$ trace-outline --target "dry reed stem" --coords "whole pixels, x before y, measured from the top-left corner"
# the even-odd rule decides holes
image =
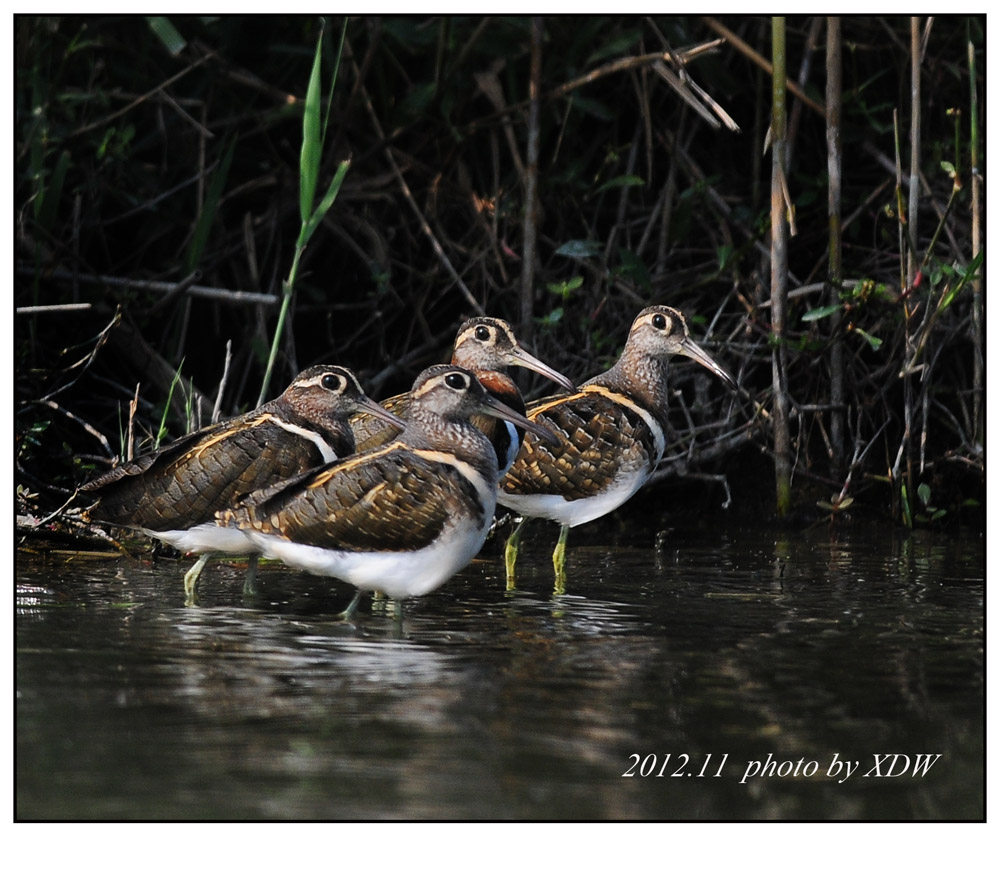
[[[774,344],[772,348],[773,438],[775,457],[776,509],[778,516],[786,516],[791,506],[792,443],[789,430],[788,399],[785,359],[786,314],[785,309],[788,278],[787,261],[787,201],[783,183],[786,136],[785,19],[776,15],[772,20],[772,50],[773,64],[772,87],[773,100],[772,108],[771,255],[771,326]]]
[[[529,101],[524,198],[523,256],[520,295],[519,334],[527,341],[531,341],[533,334],[534,285],[538,215],[538,166],[540,143],[540,101],[542,62],[543,22],[540,17],[533,17],[531,23],[531,43],[529,85]]]
[[[826,65],[826,88],[825,103],[827,116],[826,135],[827,148],[829,240],[828,251],[828,304],[839,306],[843,280],[842,263],[841,191],[842,187],[841,116],[842,95],[841,22],[839,17],[829,17],[827,22]],[[842,327],[842,313],[839,309],[830,319],[830,400],[834,408],[831,413],[830,438],[831,467],[835,475],[841,472],[844,458],[845,420],[843,407],[845,400],[844,369],[844,357],[841,333]]]

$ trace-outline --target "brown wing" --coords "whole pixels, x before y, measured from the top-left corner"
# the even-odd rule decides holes
[[[459,505],[485,523],[485,507],[475,486],[456,466],[430,458],[397,442],[379,453],[349,458],[247,500],[242,507],[223,516],[224,521],[232,520],[240,526],[283,536],[294,542],[358,552],[417,550],[432,543],[454,516]]]
[[[518,495],[559,494],[570,500],[593,496],[609,485],[619,473],[650,466],[656,461],[655,438],[648,424],[638,412],[599,393],[582,392],[560,399],[535,401],[529,407],[528,418],[549,424],[559,434],[560,444],[555,447],[527,432],[516,461],[501,483],[503,491]]]
[[[177,440],[159,451],[120,466],[81,489],[98,497],[98,502],[87,512],[91,519],[157,531],[189,527],[213,520],[216,513],[243,495],[321,464],[324,459],[315,443],[304,437],[291,437],[265,410],[206,428]]]
[[[364,412],[352,415],[349,422],[354,435],[356,445],[355,452],[361,453],[384,445],[394,440],[399,433],[399,429],[372,415]],[[380,402],[383,407],[400,417],[405,417],[410,403],[410,393],[404,393],[386,399]]]

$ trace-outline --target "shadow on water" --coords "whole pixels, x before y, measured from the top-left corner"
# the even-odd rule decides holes
[[[365,605],[353,624],[335,619],[352,592],[344,585],[263,565],[257,595],[244,599],[239,568],[214,563],[203,578],[200,607],[183,607],[184,563],[19,561],[17,606],[17,817],[24,819],[449,819],[976,819],[984,816],[983,673],[984,545],[979,537],[919,533],[904,538],[870,530],[789,532],[737,529],[665,542],[659,549],[593,546],[594,535],[571,538],[568,594],[554,597],[548,557],[554,537],[543,530],[526,539],[518,591],[505,593],[501,558],[484,556],[432,596],[407,603],[402,619],[392,618],[388,601]]]

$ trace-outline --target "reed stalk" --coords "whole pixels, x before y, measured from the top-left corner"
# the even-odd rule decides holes
[[[842,96],[841,19],[832,15],[827,21],[826,70],[826,94],[825,98],[828,181],[828,230],[829,234],[828,265],[828,303],[836,308],[830,323],[830,402],[833,407],[831,414],[831,467],[835,477],[843,471],[845,418],[844,411],[845,394],[844,381],[844,348],[841,340],[842,312],[840,301],[842,282],[842,244],[841,199],[842,183],[841,118]]]
[[[535,16],[531,21],[531,49],[529,89],[528,135],[527,140],[525,192],[525,221],[520,301],[519,333],[530,343],[533,332],[533,306],[538,214],[538,166],[540,142],[540,108],[543,26],[543,18]]]
[[[970,147],[971,205],[971,239],[973,260],[979,256],[982,249],[981,200],[983,180],[979,163],[979,115],[974,46],[970,39],[967,47],[970,88]],[[973,299],[973,436],[977,444],[983,445],[985,440],[983,405],[984,388],[983,355],[984,342],[983,327],[983,299],[981,278],[977,277],[972,281]]]
[[[789,400],[785,375],[785,350],[788,243],[788,225],[786,217],[790,205],[785,198],[784,169],[787,113],[786,100],[786,38],[784,17],[776,16],[772,18],[772,121],[771,232],[771,322],[772,380],[774,396],[772,421],[775,457],[776,511],[779,517],[786,516],[791,506],[791,441],[788,423]]]

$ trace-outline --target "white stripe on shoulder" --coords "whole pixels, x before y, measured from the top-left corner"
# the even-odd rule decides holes
[[[319,432],[301,427],[281,419],[276,415],[272,415],[270,421],[289,432],[313,442],[321,454],[324,463],[328,463],[338,458],[337,454],[331,446],[323,437]]]
[[[491,514],[495,508],[496,500],[496,485],[487,479],[473,466],[450,453],[428,449],[413,449],[414,453],[430,461],[453,466],[456,470],[474,486],[487,513]]]

